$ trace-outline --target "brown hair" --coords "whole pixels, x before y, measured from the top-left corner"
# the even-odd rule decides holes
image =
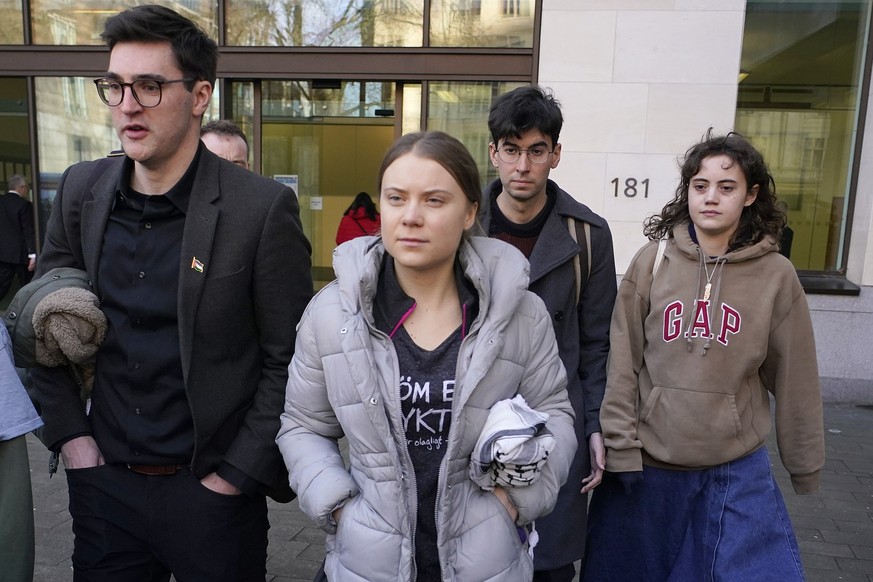
[[[444,132],[438,131],[426,131],[406,134],[396,140],[387,151],[379,170],[377,182],[377,189],[381,193],[383,176],[386,170],[392,163],[405,154],[411,153],[423,158],[433,160],[449,172],[469,200],[477,206],[481,206],[481,187],[478,169],[475,161],[467,149],[459,140]]]
[[[738,228],[731,238],[730,246],[734,248],[756,243],[769,234],[778,241],[786,222],[786,216],[776,205],[775,183],[760,152],[745,138],[739,134],[731,132],[726,135],[713,135],[711,127],[705,135],[702,141],[689,148],[680,167],[680,181],[673,198],[662,210],[660,214],[647,218],[644,223],[644,235],[651,240],[657,240],[669,236],[673,228],[684,222],[691,221],[688,205],[688,193],[690,181],[699,171],[704,160],[714,156],[724,155],[731,159],[734,164],[738,164],[746,179],[748,190],[758,186],[757,197],[751,205],[743,208]]]

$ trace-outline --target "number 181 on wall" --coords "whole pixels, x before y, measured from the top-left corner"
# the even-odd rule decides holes
[[[649,188],[649,178],[641,180],[631,177],[627,178],[622,182],[620,178],[616,177],[610,182],[614,187],[614,197],[619,197],[619,191],[627,198],[633,198],[642,192],[644,198],[648,198]]]

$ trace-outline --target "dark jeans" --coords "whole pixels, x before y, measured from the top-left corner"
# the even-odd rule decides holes
[[[265,498],[221,495],[206,488],[188,470],[165,476],[144,476],[119,465],[104,465],[99,467],[67,471],[71,514],[73,518],[74,545],[73,562],[75,582],[166,582],[172,573],[178,582],[264,582],[266,571],[268,518]]]
[[[588,544],[583,578],[584,582],[688,582],[750,582],[757,581],[802,582],[804,578],[797,544],[782,496],[773,478],[767,448],[763,447],[745,457],[706,469],[683,471],[644,467],[642,482],[626,495],[620,482],[609,473],[595,490],[589,510]]]

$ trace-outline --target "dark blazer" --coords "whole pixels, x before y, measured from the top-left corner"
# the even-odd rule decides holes
[[[580,559],[584,552],[587,517],[587,496],[580,495],[581,480],[590,473],[588,438],[593,432],[600,432],[599,412],[606,385],[606,367],[609,349],[609,331],[617,290],[612,236],[607,222],[549,180],[546,188],[557,197],[556,205],[544,224],[530,257],[530,289],[542,299],[551,315],[560,355],[568,376],[568,394],[576,416],[575,424],[578,447],[566,484],[561,488],[555,508],[550,514],[536,521],[540,539],[534,555],[534,570],[549,570],[570,564]],[[580,253],[580,245],[572,239],[568,229],[567,216],[591,224],[591,272],[577,305],[573,258]],[[487,234],[490,223],[491,200],[502,192],[502,182],[495,180],[485,188],[479,221]]]
[[[297,323],[312,295],[310,246],[302,231],[296,197],[291,189],[217,157],[202,146],[186,217],[179,268],[178,321],[183,375],[195,429],[193,472],[199,479],[215,470],[223,460],[265,486],[265,492],[280,500],[291,499],[287,473],[275,442],[284,401],[287,367],[293,355]],[[62,177],[48,227],[37,276],[55,267],[70,266],[86,270],[94,279],[95,290],[100,294],[99,265],[104,232],[123,170],[124,156],[74,165]],[[44,443],[54,451],[73,436],[92,433],[75,386],[64,369],[35,369],[32,393],[45,422]],[[195,269],[194,259],[203,265]]]
[[[0,262],[15,264],[28,264],[28,254],[35,253],[35,233],[33,221],[33,207],[32,203],[22,198],[16,192],[9,192],[4,194],[0,193]]]

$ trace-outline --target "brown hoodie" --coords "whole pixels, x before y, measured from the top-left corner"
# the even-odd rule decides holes
[[[679,469],[705,468],[739,459],[763,445],[771,429],[770,394],[775,402],[777,439],[782,462],[790,474],[796,494],[815,493],[824,459],[822,406],[812,326],[804,293],[791,262],[777,252],[777,244],[771,237],[716,258],[705,258],[684,224],[675,228],[653,282],[657,243],[648,243],[634,257],[621,283],[611,325],[611,345],[606,393],[601,408],[601,421],[607,452],[607,471],[640,471],[643,464]]]

